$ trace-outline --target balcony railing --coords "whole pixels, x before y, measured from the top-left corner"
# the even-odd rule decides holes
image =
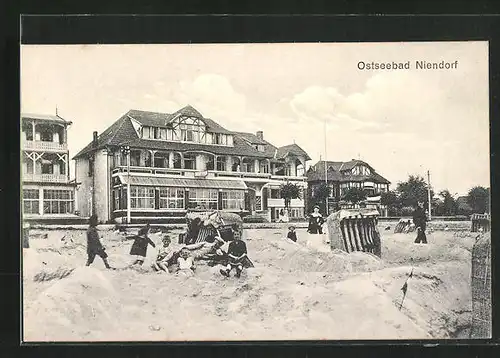
[[[34,150],[46,151],[51,152],[49,151],[56,152],[67,151],[67,143],[65,143],[61,144],[56,142],[42,141],[33,141],[23,140],[22,143],[23,149]]]
[[[284,199],[279,198],[269,198],[268,197],[267,202],[268,207],[283,207],[284,205]],[[304,207],[304,200],[300,199],[291,199],[290,206],[291,207]]]
[[[67,183],[69,178],[65,175],[61,174],[30,174],[24,173],[22,176],[22,180],[25,182],[38,182],[59,183]]]
[[[304,181],[307,181],[307,177],[301,176],[289,176],[273,175],[269,173],[243,172],[207,170],[208,177],[228,177],[251,178],[263,178],[279,180]],[[200,172],[200,170],[192,169],[168,168],[147,167],[137,166],[130,166],[130,173],[143,173],[157,175],[179,175],[189,177],[194,177],[196,172]],[[112,174],[127,172],[127,166],[119,166],[112,169]]]

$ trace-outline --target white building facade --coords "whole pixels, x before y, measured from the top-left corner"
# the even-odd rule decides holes
[[[69,169],[69,155],[67,141],[67,130],[72,123],[56,115],[21,114],[21,167],[22,189],[22,213],[24,219],[51,218],[62,218],[74,215],[75,207],[74,185],[70,182]]]
[[[229,131],[210,119],[204,117],[190,105],[172,114],[130,110],[100,135],[95,132],[92,142],[75,156],[78,210],[85,216],[95,213],[101,222],[136,222],[156,220],[165,222],[182,218],[187,211],[214,209],[235,212],[243,215],[259,215],[271,221],[284,206],[279,187],[286,183],[295,183],[301,190],[301,197],[291,200],[290,217],[299,219],[304,217],[304,199],[307,182],[305,174],[306,162],[310,159],[306,152],[295,144],[277,148],[263,138],[263,132],[249,133]]]

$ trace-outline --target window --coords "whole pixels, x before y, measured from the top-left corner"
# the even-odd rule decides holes
[[[136,150],[130,152],[130,165],[133,166],[140,166],[141,154],[141,152]]]
[[[258,146],[257,144],[257,150],[260,152],[264,152],[265,148],[264,145],[259,144]]]
[[[23,210],[24,214],[39,214],[39,190],[37,189],[24,189],[23,192]]]
[[[224,157],[217,157],[217,165],[216,170],[221,171],[226,171],[226,158]]]
[[[302,218],[305,216],[303,215],[304,209],[302,208],[292,208],[291,210],[290,208],[289,217],[292,218]]]
[[[227,145],[227,135],[218,133],[216,134],[214,134],[214,142],[213,144],[223,145]]]
[[[206,160],[206,169],[209,170],[215,170],[215,158],[213,156],[209,156]]]
[[[43,214],[64,214],[73,213],[73,191],[69,190],[44,189],[43,194],[44,195],[43,202]]]
[[[218,205],[218,191],[214,189],[194,188],[189,191],[189,208],[194,209],[217,209]]]
[[[244,191],[239,190],[241,191],[223,191],[222,194],[222,209],[225,210],[243,210],[244,206]]]
[[[166,133],[167,139],[168,140],[173,140],[174,138],[173,134],[173,130],[171,129],[167,129]]]
[[[159,133],[160,131],[160,139],[165,140],[167,139],[167,130],[164,128],[160,128]]]
[[[120,208],[120,190],[121,189],[117,188],[113,190],[113,199],[114,205],[113,210],[119,210]]]
[[[196,169],[196,159],[195,155],[191,154],[185,154],[184,159],[184,169]]]
[[[207,145],[208,144],[213,144],[213,134],[211,133],[206,133],[205,135]]]
[[[180,188],[160,188],[159,195],[159,209],[184,209],[184,189]]]
[[[155,201],[154,188],[135,186],[131,186],[131,208],[144,209],[155,209]]]
[[[167,168],[169,163],[169,161],[168,157],[169,157],[168,153],[157,152],[155,155],[154,160],[154,167],[161,168]]]
[[[150,137],[150,127],[145,127],[147,126],[143,127],[142,132],[142,137],[145,139],[149,139]]]
[[[280,194],[280,190],[278,189],[271,189],[270,197],[273,199],[279,199],[281,198]]]
[[[261,165],[261,172],[264,173],[269,173],[269,165],[270,164],[264,163],[262,164]]]
[[[229,146],[233,146],[233,136],[231,135],[227,135],[227,145]]]
[[[89,165],[88,176],[91,177],[93,176],[94,172],[94,163],[93,159],[89,158]]]
[[[44,174],[53,174],[54,172],[54,167],[52,163],[42,163],[41,166],[41,173]]]

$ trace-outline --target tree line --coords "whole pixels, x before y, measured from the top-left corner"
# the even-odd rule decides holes
[[[465,197],[456,197],[447,189],[440,191],[437,195],[431,188],[431,205],[432,215],[441,216],[469,215],[473,213],[490,213],[490,188],[475,186],[470,189]],[[387,207],[388,212],[388,216],[406,216],[411,215],[418,202],[423,202],[425,207],[428,208],[428,186],[423,177],[416,175],[410,175],[407,181],[397,183],[397,189],[381,193],[381,204]],[[340,199],[342,204],[351,204],[358,205],[363,203],[367,198],[367,192],[361,188],[354,187],[344,191]],[[319,205],[324,211],[326,199],[331,195],[331,187],[325,183],[321,183],[314,188],[314,193],[309,199],[310,205]],[[288,182],[280,187],[281,197],[284,201],[285,207],[288,208],[292,199],[300,198],[301,189],[296,184]]]
[[[431,209],[433,215],[442,216],[469,215],[473,213],[490,213],[490,188],[486,188],[481,186],[475,186],[470,189],[465,197],[457,197],[446,189],[442,190],[436,194],[431,188]],[[398,216],[409,215],[413,210],[417,202],[423,202],[426,209],[428,206],[428,186],[423,177],[410,175],[408,180],[403,182],[398,183],[396,189],[381,194],[381,204],[387,206],[389,216]]]

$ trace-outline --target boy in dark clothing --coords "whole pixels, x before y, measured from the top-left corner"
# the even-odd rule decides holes
[[[295,242],[297,241],[297,237],[296,235],[295,228],[294,226],[290,226],[289,229],[289,231],[287,235],[287,238]]]
[[[418,203],[417,207],[413,213],[413,222],[415,226],[417,229],[417,237],[415,241],[415,243],[422,243],[427,244],[427,242],[426,233],[425,235],[427,217],[421,203]]]
[[[129,255],[135,255],[136,259],[133,264],[134,266],[135,264],[142,265],[146,257],[148,244],[149,244],[155,248],[155,244],[148,236],[150,225],[148,224],[140,229],[137,236],[136,236]]]
[[[108,255],[107,255],[103,246],[100,241],[99,235],[96,227],[97,227],[98,223],[98,219],[96,215],[92,215],[89,220],[89,227],[87,231],[87,250],[88,258],[86,266],[90,266],[93,262],[96,255],[101,257],[107,269],[111,269],[111,268],[107,260]]]
[[[225,270],[221,268],[220,273],[228,278],[230,276],[230,272],[234,267],[236,270],[235,276],[239,278],[243,269],[246,260],[248,260],[247,255],[247,248],[245,242],[240,239],[239,232],[235,231],[234,234],[234,240],[229,243],[227,255],[228,259],[228,263]]]

